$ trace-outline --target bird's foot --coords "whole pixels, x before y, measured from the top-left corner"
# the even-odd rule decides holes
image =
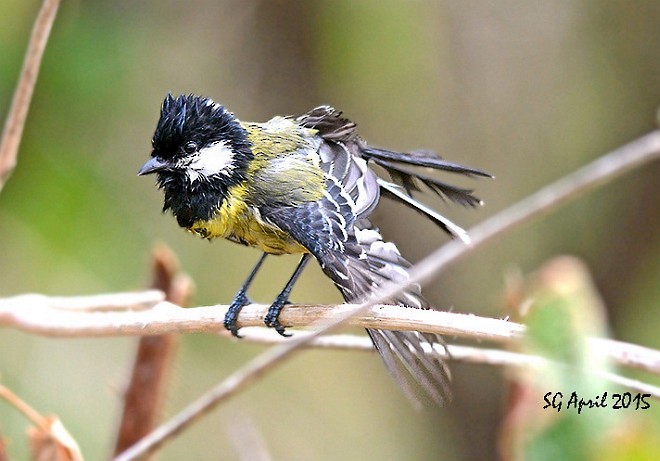
[[[285,332],[285,327],[279,322],[278,318],[281,311],[285,304],[290,304],[287,297],[278,296],[275,301],[270,307],[264,319],[264,323],[269,327],[274,328],[282,336],[290,338],[291,334]]]
[[[250,299],[247,297],[245,291],[239,291],[230,305],[225,316],[224,321],[224,327],[231,332],[233,336],[238,338],[242,337],[238,333],[238,328],[236,324],[240,310],[245,306],[251,303]]]

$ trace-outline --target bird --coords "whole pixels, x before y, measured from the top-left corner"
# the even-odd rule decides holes
[[[222,238],[260,250],[263,254],[236,294],[225,315],[224,326],[235,336],[240,337],[237,322],[240,309],[251,302],[246,292],[268,255],[301,254],[300,261],[288,282],[268,309],[263,322],[284,336],[288,335],[278,318],[296,281],[311,258],[315,258],[323,271],[334,283],[347,303],[358,303],[371,297],[387,282],[408,280],[410,263],[403,257],[395,244],[384,239],[369,217],[382,197],[394,200],[424,215],[451,236],[469,243],[469,237],[463,229],[412,196],[426,188],[446,200],[471,208],[483,204],[470,190],[450,185],[432,176],[433,170],[475,177],[492,177],[484,171],[447,161],[432,151],[396,152],[371,146],[357,133],[356,124],[329,105],[319,106],[300,116],[276,116],[263,123],[242,121],[211,98],[190,94],[175,97],[170,93],[165,97],[153,137],[151,156],[138,171],[138,175],[156,174],[158,188],[164,191],[163,212],[171,211],[180,227],[205,239]],[[441,336],[427,333],[367,329],[368,334],[394,380],[412,403],[419,403],[426,395],[441,406],[451,398],[449,367],[439,355],[431,355],[423,350],[437,344],[446,347]],[[412,284],[401,293],[389,299],[389,303],[420,309],[433,308],[422,295],[419,285]]]

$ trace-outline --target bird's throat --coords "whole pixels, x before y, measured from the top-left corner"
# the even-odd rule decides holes
[[[164,189],[165,197],[163,211],[171,210],[179,225],[189,230],[195,222],[211,220],[228,197],[228,187],[223,181],[200,181],[192,183],[188,181],[182,176],[159,179],[159,186]]]

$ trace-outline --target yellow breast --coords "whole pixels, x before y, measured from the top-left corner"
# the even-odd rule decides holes
[[[247,204],[243,199],[246,192],[244,186],[239,185],[231,189],[229,195],[213,218],[208,221],[196,221],[189,230],[205,238],[223,238],[257,248],[266,253],[275,254],[305,253],[309,251],[280,229],[263,221],[257,209]]]

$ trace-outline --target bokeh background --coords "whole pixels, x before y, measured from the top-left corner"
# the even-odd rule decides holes
[[[0,196],[0,297],[29,292],[70,295],[142,289],[149,281],[149,251],[159,241],[172,247],[197,286],[195,305],[228,302],[259,255],[257,251],[220,241],[209,244],[181,231],[171,217],[160,213],[163,198],[151,179],[134,175],[148,155],[160,104],[166,92],[209,95],[246,120],[265,120],[276,114],[297,114],[323,103],[333,104],[358,123],[362,135],[373,144],[400,150],[432,148],[447,158],[487,170],[497,179],[457,182],[475,188],[486,204],[479,210],[463,210],[428,195],[425,200],[467,228],[617,146],[655,128],[660,93],[660,4],[655,0],[604,2],[599,0],[415,1],[72,1],[63,1],[46,53],[22,143],[18,168]],[[255,428],[274,459],[305,460],[366,459],[408,460],[495,459],[504,390],[501,370],[484,366],[454,365],[456,401],[448,408],[415,413],[391,382],[376,355],[364,353],[306,351],[195,426],[162,451],[160,459],[238,459],[230,426],[248,424]],[[451,268],[425,288],[426,295],[440,308],[496,317],[504,315],[502,297],[505,275],[511,271],[529,272],[556,254],[574,254],[586,260],[604,297],[615,338],[660,348],[660,242],[658,164],[624,177],[545,218],[510,234]],[[110,453],[124,385],[130,370],[135,338],[56,340],[0,330],[0,379],[39,410],[58,414],[77,439],[88,459],[102,459]],[[165,411],[168,416],[262,350],[261,346],[199,334],[182,338]],[[0,118],[6,115],[39,1],[0,0]],[[414,262],[446,241],[439,230],[407,210],[385,202],[373,218]],[[272,258],[250,295],[268,303],[296,264],[296,257]],[[316,267],[308,269],[292,295],[294,301],[335,302],[341,299]],[[17,459],[26,459],[23,418],[0,402],[0,431]]]

